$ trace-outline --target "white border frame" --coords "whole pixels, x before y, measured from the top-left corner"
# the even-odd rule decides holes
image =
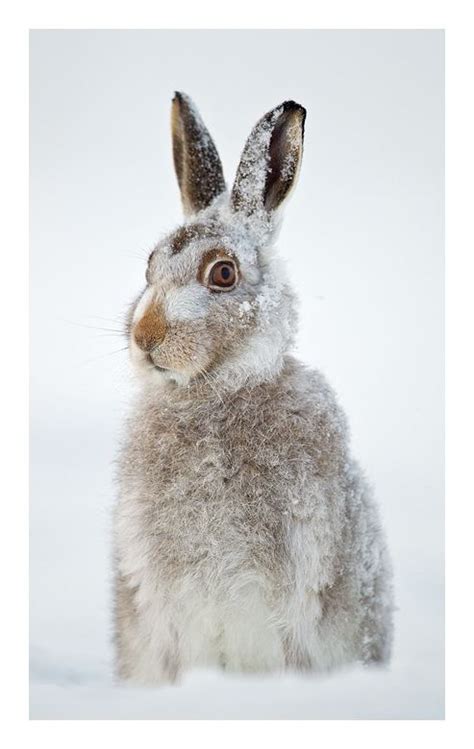
[[[2,114],[2,212],[7,228],[3,234],[2,313],[3,332],[2,383],[2,452],[4,475],[2,539],[0,543],[3,596],[1,701],[7,747],[34,741],[36,747],[82,746],[85,741],[113,743],[117,747],[153,740],[212,745],[242,742],[280,744],[302,740],[370,746],[383,742],[385,748],[397,745],[409,734],[411,745],[422,740],[434,746],[456,740],[458,730],[466,741],[470,725],[471,668],[469,662],[470,607],[469,560],[466,553],[472,532],[472,483],[469,472],[473,440],[468,432],[473,415],[472,298],[472,196],[471,175],[473,170],[472,31],[468,2],[402,1],[395,3],[335,1],[318,8],[298,0],[289,3],[241,1],[230,9],[215,1],[186,2],[166,9],[155,2],[83,0],[75,5],[49,0],[41,2],[18,2],[2,12],[2,101],[7,104]],[[24,521],[27,504],[27,383],[28,361],[26,346],[28,325],[27,272],[27,212],[28,28],[446,28],[447,134],[447,357],[447,553],[449,562],[447,580],[447,721],[387,721],[232,721],[181,721],[121,721],[72,721],[31,721],[27,720],[27,547]]]

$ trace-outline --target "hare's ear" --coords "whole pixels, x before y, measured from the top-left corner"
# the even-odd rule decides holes
[[[304,125],[307,110],[293,101],[287,101],[266,114],[257,124],[252,131],[243,150],[231,196],[231,203],[234,210],[250,215],[263,210],[271,212],[280,207],[289,195],[297,180],[303,151]]]
[[[184,212],[186,216],[196,213],[210,205],[213,200],[226,189],[221,162],[215,145],[198,111],[190,98],[184,93],[176,92],[172,102],[171,121],[174,164],[181,195]]]

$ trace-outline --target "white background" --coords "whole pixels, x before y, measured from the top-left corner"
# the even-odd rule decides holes
[[[180,717],[245,718],[442,718],[444,709],[443,580],[443,40],[442,32],[33,32],[31,39],[31,512],[31,716],[45,718]],[[205,673],[188,676],[181,687],[154,691],[112,687],[110,676],[110,509],[114,494],[112,466],[122,419],[131,388],[126,352],[112,353],[124,345],[123,339],[95,328],[118,329],[120,316],[143,282],[146,255],[160,235],[180,222],[180,205],[171,162],[169,107],[174,88],[192,95],[214,136],[231,182],[243,143],[258,116],[288,97],[308,108],[305,155],[300,181],[289,208],[279,244],[301,299],[299,356],[323,370],[338,392],[352,425],[354,451],[375,483],[395,564],[398,609],[393,663],[389,673],[351,671],[323,678],[250,679]]]

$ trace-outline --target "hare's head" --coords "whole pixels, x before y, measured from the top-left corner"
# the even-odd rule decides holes
[[[281,217],[281,209],[296,182],[302,157],[305,109],[290,100],[266,114],[255,126],[245,145],[231,193],[227,192],[220,160],[214,143],[191,99],[178,92],[172,102],[172,133],[174,162],[185,215],[185,223],[157,244],[149,258],[146,274],[147,286],[129,312],[129,336],[132,359],[140,371],[149,376],[185,384],[200,377],[236,384],[250,378],[267,379],[281,370],[283,356],[291,343],[295,322],[292,295],[272,250]]]

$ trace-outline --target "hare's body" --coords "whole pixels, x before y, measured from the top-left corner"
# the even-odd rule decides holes
[[[354,660],[384,660],[388,652],[390,603],[384,545],[367,488],[348,454],[345,421],[328,386],[317,373],[309,373],[290,358],[275,381],[224,393],[220,402],[211,386],[187,389],[168,386],[157,396],[156,390],[143,391],[129,426],[129,438],[121,457],[121,495],[116,521],[118,550],[122,561],[118,602],[120,670],[123,676],[146,682],[172,679],[181,669],[199,665],[219,665],[226,668],[252,671],[290,668],[323,669]]]
[[[116,637],[118,673],[142,684],[172,681],[183,671],[194,666],[215,666],[241,671],[324,670],[347,662],[384,662],[389,656],[391,636],[391,581],[385,545],[369,490],[349,452],[345,418],[320,373],[309,371],[287,354],[294,326],[292,295],[277,264],[267,252],[274,230],[267,200],[280,201],[292,170],[288,155],[282,178],[266,187],[265,214],[254,204],[247,178],[249,151],[232,196],[233,212],[221,198],[223,181],[211,174],[205,185],[216,185],[217,195],[201,205],[190,187],[183,201],[197,204],[199,216],[158,246],[150,259],[147,289],[130,311],[131,354],[146,375],[131,416],[119,464],[120,493],[115,515],[116,569]],[[268,120],[281,150],[287,126],[296,127],[300,110],[289,109],[292,119],[287,122],[282,107]],[[187,99],[178,99],[192,125],[191,132],[203,127]],[[274,176],[279,165],[269,136],[256,142],[270,151]]]

